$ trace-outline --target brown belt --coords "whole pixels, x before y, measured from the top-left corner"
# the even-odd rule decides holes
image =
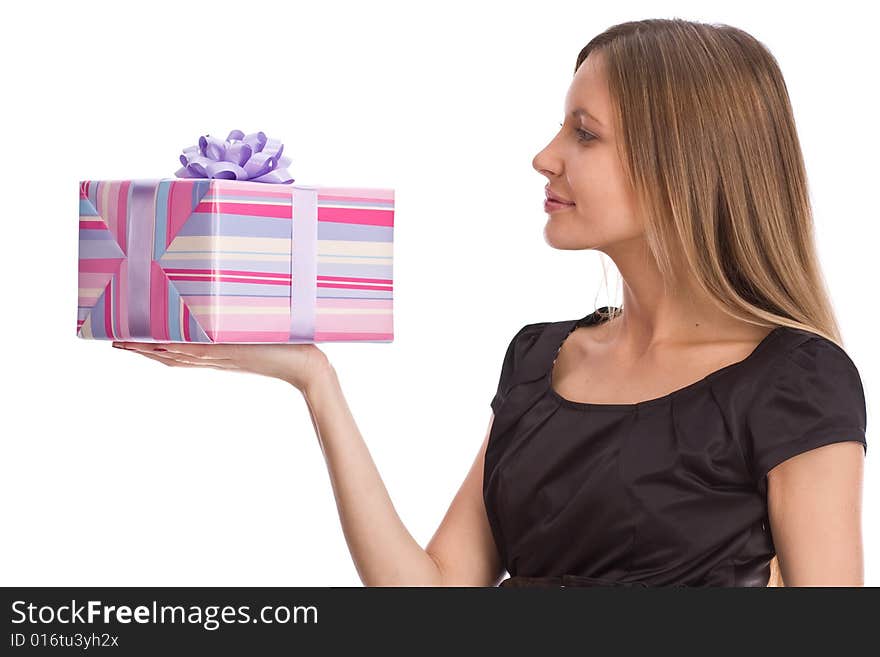
[[[570,574],[558,576],[542,576],[538,577],[528,576],[511,576],[501,581],[498,587],[529,587],[540,588],[573,587],[612,586],[635,587],[649,587],[650,585],[644,582],[635,581],[631,582],[625,582]]]

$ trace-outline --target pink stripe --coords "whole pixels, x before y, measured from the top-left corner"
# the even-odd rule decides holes
[[[290,286],[290,280],[264,279],[241,277],[219,276],[197,276],[173,275],[169,274],[168,277],[170,281],[206,281],[235,282],[257,284]]]
[[[183,322],[182,333],[184,340],[188,341],[192,340],[190,332],[190,313],[188,305],[186,303],[182,303],[182,314],[181,312]]]
[[[394,210],[341,208],[324,207],[318,205],[318,220],[321,221],[347,223],[360,225],[393,226]]]
[[[160,340],[169,340],[168,313],[168,295],[167,280],[160,265],[153,259],[150,264],[150,331],[153,338]]]
[[[225,276],[220,275],[212,276],[208,275],[198,276],[191,276],[169,273],[168,278],[172,281],[212,281],[246,283],[253,284],[282,285],[286,286],[290,285],[289,277],[285,279]],[[368,290],[391,291],[393,288],[387,285],[364,285],[324,283],[318,282],[316,287],[330,289],[353,289]]]
[[[107,228],[105,222],[100,219],[82,219],[81,217],[79,224],[79,228],[83,230],[93,229],[94,230],[106,230]]]
[[[116,194],[114,194],[114,184],[110,181],[99,183],[96,189],[96,208],[115,238],[117,237],[116,222],[115,213],[113,209],[116,203]]]
[[[202,200],[193,211],[199,213],[227,214],[284,218],[292,218],[292,209],[291,204],[259,204],[212,202],[206,202]]]
[[[122,183],[114,185],[114,190],[116,194],[115,203],[116,213],[115,217],[117,241],[125,254],[127,254],[127,209],[128,193],[130,185],[130,181],[126,181]]]
[[[107,293],[105,296],[104,311],[104,318],[103,316],[105,334],[112,337],[114,334],[112,327],[111,314],[113,306],[112,301],[112,280],[106,289]]]
[[[92,259],[83,259],[79,260],[79,269],[80,273],[92,272],[109,273],[114,273],[119,270],[120,264],[125,259],[119,258],[96,258]]]
[[[192,213],[192,199],[194,182],[173,182],[170,187],[168,202],[168,218],[167,225],[165,250],[169,246],[171,242]]]
[[[247,270],[236,270],[198,269],[164,268],[164,270],[167,274],[202,275],[239,276],[246,277],[257,276],[290,282],[290,275],[276,272],[263,272]],[[367,282],[382,283],[393,284],[393,279],[380,279],[365,277],[318,276],[318,281]],[[187,280],[199,280],[200,276],[196,278]]]
[[[119,274],[117,278],[118,295],[115,315],[120,339],[127,340],[131,339],[127,320],[128,314],[128,291],[127,287],[128,277],[128,262],[126,259],[121,265]]]
[[[358,289],[367,290],[390,291],[392,290],[392,286],[386,286],[378,285],[374,286],[362,285],[352,285],[336,284],[318,283],[318,288],[339,289]]]
[[[100,182],[96,184],[96,202],[95,206],[99,214],[118,243],[115,214],[111,209],[115,203],[115,197],[111,199],[111,195],[113,188],[113,182]]]

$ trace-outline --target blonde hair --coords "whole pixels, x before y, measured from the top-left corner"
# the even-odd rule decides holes
[[[591,40],[578,54],[575,73],[590,53],[600,53],[611,99],[621,161],[646,228],[646,241],[668,289],[677,285],[676,270],[706,293],[729,316],[767,328],[782,325],[811,331],[843,346],[815,248],[812,215],[804,163],[787,89],[777,61],[763,44],[742,30],[723,24],[707,24],[677,19],[641,20],[614,25]],[[777,555],[773,555],[768,586],[783,586]]]

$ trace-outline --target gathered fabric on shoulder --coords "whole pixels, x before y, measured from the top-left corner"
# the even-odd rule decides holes
[[[849,439],[865,444],[865,404],[858,371],[840,347],[816,334],[780,326],[772,330],[750,355],[668,395],[632,404],[592,404],[565,399],[552,388],[552,367],[566,338],[575,328],[601,322],[608,306],[577,320],[526,324],[508,344],[492,406],[495,415],[484,461],[483,498],[491,530],[505,569],[516,582],[596,582],[656,586],[766,586],[775,550],[767,512],[765,475],[775,464],[813,447]]]
[[[496,415],[500,406],[503,402],[513,381],[513,374],[517,367],[523,363],[527,354],[543,331],[549,325],[549,321],[540,323],[527,324],[517,332],[508,345],[503,361],[496,394],[489,404]]]
[[[838,442],[855,441],[862,443],[866,455],[867,450],[866,435],[867,412],[863,387],[858,369],[845,351],[835,343],[822,336],[808,335],[781,358],[751,404],[747,415],[746,450],[753,465],[757,489],[763,497],[767,492],[766,474],[777,465],[794,456],[817,447]]]

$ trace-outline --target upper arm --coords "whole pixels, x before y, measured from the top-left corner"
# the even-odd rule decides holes
[[[786,586],[863,586],[863,556],[861,523],[864,450],[861,442],[843,441],[822,446],[799,454],[779,464],[768,473],[768,513],[783,580]]]
[[[485,455],[494,417],[493,413],[486,434],[478,454],[437,530],[426,548],[426,552],[433,558],[442,574],[443,586],[495,586],[504,572],[487,517],[483,499],[483,472]]]

